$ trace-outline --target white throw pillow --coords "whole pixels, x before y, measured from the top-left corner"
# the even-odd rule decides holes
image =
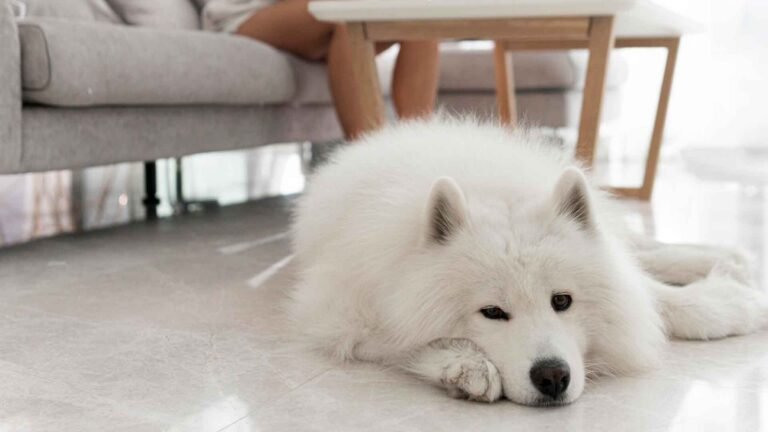
[[[159,28],[190,29],[200,29],[200,16],[195,6],[191,0],[106,0],[125,22],[132,25]]]
[[[63,18],[88,21],[99,21],[115,23],[122,23],[123,21],[107,3],[105,0],[24,0],[27,7],[27,16],[38,16]]]

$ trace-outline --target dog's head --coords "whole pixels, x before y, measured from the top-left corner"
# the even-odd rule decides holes
[[[526,203],[506,202],[475,202],[451,178],[441,178],[433,186],[428,202],[422,239],[433,275],[433,294],[445,299],[445,309],[435,308],[433,313],[451,315],[431,318],[445,323],[444,330],[450,329],[450,336],[466,338],[476,342],[502,374],[504,396],[515,402],[528,405],[554,405],[570,403],[582,393],[589,373],[625,372],[646,366],[655,360],[663,335],[651,299],[643,288],[639,272],[628,255],[613,237],[602,233],[591,191],[583,174],[577,168],[568,168],[562,175],[549,196]]]

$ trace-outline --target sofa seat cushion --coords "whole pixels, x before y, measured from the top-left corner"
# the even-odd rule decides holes
[[[543,52],[519,52],[513,54],[513,65],[516,90],[522,92],[543,92],[556,91],[560,92],[583,89],[587,62],[586,52],[572,51],[545,51]],[[440,92],[490,93],[495,91],[495,81],[493,51],[493,44],[480,42],[469,43],[445,43],[441,45],[439,86]],[[312,63],[297,59],[292,59],[297,79],[297,93],[292,101],[298,104],[315,104],[330,103],[331,97],[328,86],[328,78],[325,66],[321,63]],[[392,75],[397,55],[397,48],[392,48],[377,57],[378,72],[382,90],[385,95],[389,95],[392,79]],[[618,53],[613,53],[605,88],[612,89],[620,87],[627,79],[627,66]]]
[[[512,59],[515,88],[519,91],[542,91],[583,89],[588,58],[585,50],[573,51],[525,51],[513,52]],[[447,44],[441,49],[441,62],[440,85],[441,90],[454,91],[487,91],[495,89],[493,47],[492,43],[471,42],[469,43]],[[626,63],[621,57],[619,52],[613,51],[610,61],[606,84],[607,89],[617,88],[627,80],[628,72]]]
[[[231,105],[280,103],[289,100],[295,92],[294,74],[287,56],[264,44],[235,36],[209,33],[200,31],[164,30],[34,17],[19,21],[19,31],[22,53],[22,76],[24,101],[57,106],[154,105],[221,104]]]

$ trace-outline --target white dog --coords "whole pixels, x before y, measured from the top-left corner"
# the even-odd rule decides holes
[[[514,402],[530,405],[568,404],[582,394],[587,374],[624,374],[649,367],[658,361],[667,337],[707,339],[752,332],[768,322],[768,300],[765,294],[749,286],[744,260],[737,254],[720,249],[664,245],[626,235],[616,210],[559,151],[519,134],[473,121],[444,119],[402,124],[372,134],[337,153],[334,159],[315,175],[296,212],[294,245],[302,279],[292,295],[290,313],[311,343],[341,359],[353,359],[395,365],[447,389],[452,395],[493,402],[503,395]]]

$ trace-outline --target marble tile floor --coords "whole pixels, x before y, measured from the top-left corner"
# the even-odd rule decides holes
[[[76,431],[415,431],[419,430],[696,431],[768,431],[768,332],[713,342],[672,342],[663,368],[642,376],[600,380],[591,384],[581,399],[570,406],[550,409],[521,407],[505,401],[490,405],[449,399],[443,392],[397,372],[369,365],[343,365],[293,348],[279,309],[294,275],[286,231],[292,198],[276,198],[223,208],[218,211],[53,238],[0,250],[0,432]],[[767,198],[761,189],[732,183],[711,182],[667,169],[654,205],[630,204],[629,222],[664,239],[742,244],[756,256],[759,278],[764,287]]]

